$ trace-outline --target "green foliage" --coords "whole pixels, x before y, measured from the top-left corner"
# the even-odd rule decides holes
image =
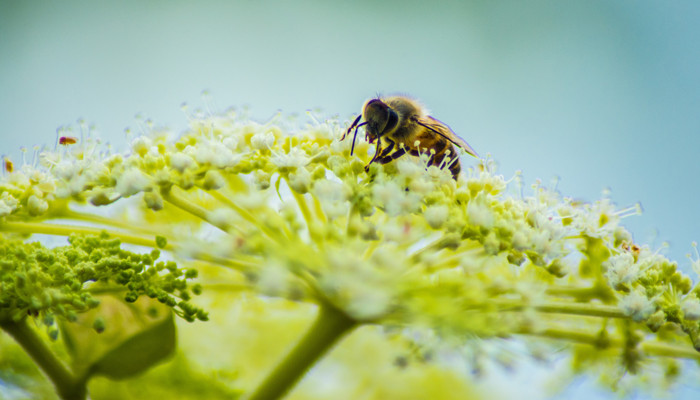
[[[75,371],[81,376],[103,375],[115,379],[122,379],[140,374],[175,351],[175,325],[169,308],[156,300],[143,298],[133,303],[127,303],[111,295],[101,295],[100,305],[97,309],[81,314],[75,322],[62,324],[67,349],[72,359]]]
[[[179,269],[174,262],[157,261],[159,253],[156,249],[147,254],[140,254],[121,249],[121,241],[104,232],[98,236],[73,234],[69,238],[70,245],[48,249],[37,242],[28,243],[5,236],[0,237],[0,280],[2,287],[0,294],[0,319],[19,321],[29,316],[38,317],[53,336],[55,318],[60,317],[72,322],[77,320],[78,314],[98,306],[100,302],[92,293],[99,287],[103,290],[110,287],[126,289],[124,298],[132,303],[142,295],[146,295],[174,308],[177,313],[188,320],[201,319],[206,320],[206,313],[188,302],[177,299],[190,298],[191,292],[186,281],[186,271]]]

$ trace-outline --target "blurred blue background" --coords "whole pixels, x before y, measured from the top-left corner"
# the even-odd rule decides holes
[[[506,178],[520,168],[528,185],[540,177],[545,184],[560,176],[558,187],[563,194],[587,200],[597,200],[604,188],[612,188],[612,199],[621,207],[641,202],[645,214],[624,220],[637,241],[659,248],[665,240],[672,246],[664,252],[686,269],[692,241],[700,239],[700,182],[700,134],[700,1],[587,0],[583,1],[379,1],[335,2],[318,0],[210,2],[162,1],[18,1],[0,0],[0,152],[19,162],[19,147],[54,143],[58,126],[73,124],[80,118],[95,124],[103,138],[124,149],[124,127],[133,126],[136,113],[179,131],[187,125],[180,103],[203,107],[200,93],[208,89],[216,110],[249,104],[253,116],[263,121],[279,110],[292,114],[319,107],[327,114],[348,118],[359,110],[364,100],[376,94],[407,93],[423,101],[436,117],[447,123],[482,155],[492,153]],[[569,389],[584,396],[588,389]]]

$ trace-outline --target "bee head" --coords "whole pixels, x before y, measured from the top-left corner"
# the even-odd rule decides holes
[[[363,117],[366,122],[367,126],[366,128],[369,135],[379,137],[392,131],[398,125],[398,114],[385,103],[378,99],[372,99],[365,104],[363,111]]]

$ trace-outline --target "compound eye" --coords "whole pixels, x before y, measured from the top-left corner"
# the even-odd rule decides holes
[[[387,123],[384,129],[385,132],[393,130],[397,125],[399,120],[398,115],[395,111],[390,108],[388,108],[388,118]]]

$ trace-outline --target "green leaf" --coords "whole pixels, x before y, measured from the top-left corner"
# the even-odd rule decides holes
[[[86,379],[96,374],[115,379],[124,379],[144,372],[173,353],[176,343],[174,317],[171,309],[155,300],[143,296],[133,303],[128,303],[119,297],[111,295],[98,296],[101,303],[97,308],[81,314],[75,322],[62,321],[61,327],[69,353],[72,357],[75,371]]]

